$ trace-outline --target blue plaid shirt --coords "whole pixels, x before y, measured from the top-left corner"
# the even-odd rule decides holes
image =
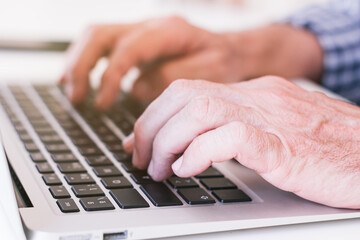
[[[340,0],[333,1],[325,5],[319,5],[308,7],[288,18],[286,22],[296,27],[307,29],[315,35],[316,35],[323,50],[324,57],[323,62],[323,68],[322,83],[325,87],[360,105],[360,0]]]

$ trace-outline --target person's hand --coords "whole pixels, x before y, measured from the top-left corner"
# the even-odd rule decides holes
[[[178,17],[165,18],[150,20],[134,24],[112,25],[102,25],[90,27],[81,38],[70,47],[68,63],[61,81],[65,85],[65,89],[70,100],[74,103],[80,103],[85,97],[89,87],[89,73],[101,57],[108,56],[109,64],[102,77],[101,85],[96,100],[97,107],[104,109],[110,106],[119,94],[122,77],[133,67],[138,67],[141,73],[132,90],[132,94],[137,98],[143,101],[148,102],[156,97],[173,81],[180,78],[195,79],[206,79],[212,81],[226,83],[235,82],[268,74],[273,74],[285,77],[307,77],[317,80],[321,72],[321,49],[315,37],[308,32],[283,24],[276,24],[263,28],[250,31],[235,33],[214,33],[195,27]]]
[[[172,83],[156,100],[151,103],[135,124],[134,135],[130,135],[124,142],[124,147],[129,152],[133,151],[133,164],[139,168],[144,169],[148,167],[148,171],[154,180],[163,180],[175,173],[181,177],[189,177],[201,173],[213,163],[221,162],[234,158],[245,166],[253,169],[269,182],[281,189],[292,192],[306,199],[335,207],[360,208],[360,123],[360,109],[350,104],[329,98],[321,93],[307,91],[281,78],[269,76],[255,80],[233,84],[221,84],[198,80],[197,81],[179,80]]]
[[[80,102],[86,96],[89,85],[89,73],[101,57],[109,54],[109,64],[103,76],[99,93],[96,100],[98,107],[106,108],[114,101],[120,89],[120,81],[130,68],[136,66],[140,68],[141,74],[134,85],[132,93],[141,100],[149,101],[156,97],[174,80],[181,78],[205,78],[209,80],[227,82],[234,82],[244,78],[246,64],[241,63],[235,51],[232,41],[225,35],[211,33],[191,25],[181,18],[177,17],[156,19],[129,25],[114,25],[96,26],[89,28],[80,40],[70,47],[68,65],[61,81],[65,84],[68,96],[74,103]]]

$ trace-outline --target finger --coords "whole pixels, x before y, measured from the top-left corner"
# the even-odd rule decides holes
[[[216,129],[205,133],[194,139],[182,156],[172,165],[173,172],[180,177],[188,177],[196,175],[207,169],[213,163],[222,162],[234,158],[245,166],[255,170],[260,173],[269,172],[277,167],[281,161],[284,148],[279,138],[272,134],[265,132],[254,127],[240,122],[233,122]]]
[[[152,144],[156,135],[161,128],[169,119],[183,108],[190,100],[199,95],[216,96],[223,97],[225,100],[228,96],[230,98],[232,93],[225,85],[198,80],[177,80],[170,85],[159,97],[152,102],[136,122],[134,127],[135,141],[135,151],[137,151],[137,157],[133,156],[133,164],[137,167],[143,169],[148,166],[152,153]],[[238,91],[236,94],[239,95]]]
[[[171,18],[169,19],[155,20],[132,32],[117,43],[110,58],[108,67],[104,73],[101,84],[100,90],[96,100],[96,104],[98,108],[103,109],[107,108],[113,103],[119,91],[121,78],[127,73],[130,68],[141,63],[149,63],[159,58],[183,54],[189,51],[192,51],[199,47],[193,43],[199,41],[194,33],[205,31],[194,31],[196,28],[188,24],[183,20],[178,18]]]
[[[162,180],[167,178],[172,175],[171,165],[176,159],[179,154],[183,153],[192,141],[198,136],[213,129],[239,119],[245,123],[255,125],[261,127],[263,123],[262,117],[257,114],[254,110],[234,104],[218,98],[203,96],[199,96],[190,101],[187,105],[168,121],[160,130],[154,139],[152,156],[150,164],[152,168],[148,170],[154,180]]]
[[[176,58],[162,62],[162,63],[142,71],[141,75],[134,84],[132,90],[132,95],[141,101],[148,102],[154,99],[161,94],[162,91],[177,79],[205,79],[209,81],[219,81],[220,79],[225,82],[224,76],[220,76],[220,73],[214,69],[217,65],[213,63],[213,56],[207,52],[197,52],[193,54]],[[212,67],[212,71],[209,71],[209,67]]]
[[[126,137],[123,141],[123,145],[124,149],[127,153],[131,153],[133,152],[134,144],[134,134],[132,133]]]
[[[89,85],[89,74],[92,69],[100,58],[108,53],[114,45],[114,41],[125,32],[132,28],[136,24],[131,24],[127,25],[117,25],[95,26],[89,28],[82,37],[71,46],[68,52],[69,54],[69,64],[65,70],[65,83],[67,85],[64,89],[68,89],[68,97],[75,103],[81,101],[86,95]]]

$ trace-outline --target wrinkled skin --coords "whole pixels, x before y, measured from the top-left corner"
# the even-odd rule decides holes
[[[321,93],[307,91],[281,78],[269,76],[246,82],[231,84],[220,84],[200,80],[196,81],[179,80],[170,85],[146,110],[136,123],[134,133],[125,140],[124,145],[129,152],[133,151],[133,163],[138,167],[144,169],[149,165],[148,172],[156,180],[163,180],[175,173],[181,177],[189,177],[201,173],[214,162],[221,162],[234,158],[242,164],[257,171],[264,179],[281,189],[292,192],[306,199],[335,207],[360,208],[360,191],[358,187],[360,180],[360,109],[353,105],[329,98]]]

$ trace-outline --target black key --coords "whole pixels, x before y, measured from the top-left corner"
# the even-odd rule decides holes
[[[103,156],[99,155],[101,156],[89,156],[85,158],[85,159],[90,166],[101,166],[112,165],[112,163],[107,157],[102,155]]]
[[[130,188],[128,189],[119,189],[110,191],[110,193],[119,206],[119,207],[123,209],[134,208],[138,208],[149,207],[149,205],[143,198],[135,189]]]
[[[131,161],[126,161],[121,163],[122,167],[126,170],[124,171],[131,172],[142,171],[140,170],[134,166],[133,165]]]
[[[107,134],[105,135],[99,135],[99,137],[103,142],[108,143],[120,142],[119,138],[116,135],[112,134]]]
[[[49,188],[49,190],[54,198],[70,198],[70,195],[64,186],[53,186]]]
[[[113,143],[109,143],[105,146],[109,149],[109,151],[115,152],[124,151],[123,147],[121,142],[120,141],[118,142]]]
[[[219,177],[224,177],[222,173],[220,173],[217,169],[213,167],[209,167],[208,169],[201,173],[195,176],[197,178],[202,178]]]
[[[128,153],[121,151],[123,152],[115,152],[113,153],[114,157],[118,160],[117,161],[121,162],[125,162],[130,161],[130,163],[132,159],[132,155],[126,154]]]
[[[84,185],[78,185],[72,186],[72,189],[76,196],[80,198],[83,197],[99,196],[103,196],[104,194],[103,192],[97,184],[88,184]]]
[[[85,156],[92,155],[101,155],[104,153],[96,146],[78,146],[78,149],[81,154]]]
[[[76,205],[73,199],[60,199],[56,201],[61,211],[65,213],[75,212],[79,212],[80,211]]]
[[[79,160],[71,153],[53,153],[51,156],[55,162],[59,163],[66,162],[76,162]]]
[[[53,135],[44,135],[40,136],[40,139],[43,141],[41,142],[48,143],[61,143],[63,142],[59,135],[55,135],[57,134]]]
[[[178,190],[178,192],[187,203],[191,205],[198,204],[208,204],[215,203],[215,201],[204,189],[198,188],[185,188],[187,189],[182,189]]]
[[[235,184],[230,181],[229,179],[225,178],[204,178],[206,179],[201,179],[200,181],[206,188],[210,190],[225,189],[235,189],[237,188]]]
[[[65,175],[65,179],[68,183],[68,184],[72,185],[81,184],[90,184],[95,183],[95,182],[91,176],[87,173],[81,173],[79,174],[67,174]]]
[[[70,138],[81,137],[86,137],[86,135],[82,130],[78,129],[64,129]]]
[[[85,168],[78,162],[73,162],[69,163],[62,163],[58,164],[58,166],[59,170],[63,173],[78,173],[87,172]]]
[[[144,184],[151,183],[155,183],[152,179],[148,174],[146,171],[136,171],[131,174],[131,178],[138,184]]]
[[[38,152],[39,150],[36,144],[32,142],[28,142],[30,143],[25,143],[24,145],[27,151],[32,152]]]
[[[70,152],[70,150],[66,144],[62,143],[58,144],[47,144],[45,145],[47,149],[50,153],[55,153]]]
[[[40,135],[47,135],[54,134],[55,132],[53,128],[52,127],[48,127],[44,126],[46,127],[38,127],[34,130]]]
[[[219,190],[213,191],[213,195],[221,202],[223,203],[236,202],[245,202],[252,201],[250,197],[243,192],[242,190],[236,189],[231,189],[229,190]]]
[[[100,135],[111,134],[111,130],[107,127],[103,125],[101,126],[94,126],[93,124],[93,129],[96,133]]]
[[[18,134],[22,134],[27,133],[27,132],[24,126],[20,125],[15,125],[15,127],[14,125],[15,129],[18,133]]]
[[[41,152],[32,152],[34,153],[30,153],[30,156],[33,162],[46,162],[46,159]]]
[[[106,177],[101,180],[101,181],[103,184],[107,189],[122,188],[132,188],[132,186],[130,182],[124,177],[120,176],[116,176],[118,177]]]
[[[29,134],[25,133],[21,134],[19,134],[20,139],[24,142],[32,142],[32,139]]]
[[[141,190],[145,193],[154,205],[158,207],[165,206],[169,206],[182,205],[182,203],[167,186],[163,183],[158,182],[160,183],[155,183],[145,184],[141,186]]]
[[[114,207],[107,197],[103,196],[99,196],[101,197],[89,197],[80,199],[80,202],[86,211],[91,211],[110,210],[115,209]]]
[[[48,164],[50,163],[44,162],[40,162],[42,163],[37,163],[36,166],[37,170],[41,173],[52,173],[54,172],[50,165]]]
[[[44,179],[45,184],[50,186],[51,185],[61,185],[62,183],[55,173],[51,173],[49,174],[44,174],[42,177],[43,181]]]
[[[122,176],[122,173],[114,166],[100,166],[98,167],[94,167],[93,169],[95,173],[98,177],[118,176]]]
[[[168,183],[174,188],[176,189],[181,188],[198,187],[198,185],[193,179],[189,178],[182,178],[174,176],[168,179]]]
[[[90,138],[86,137],[75,137],[77,138],[72,138],[73,143],[77,146],[85,146],[94,145],[94,143]]]

